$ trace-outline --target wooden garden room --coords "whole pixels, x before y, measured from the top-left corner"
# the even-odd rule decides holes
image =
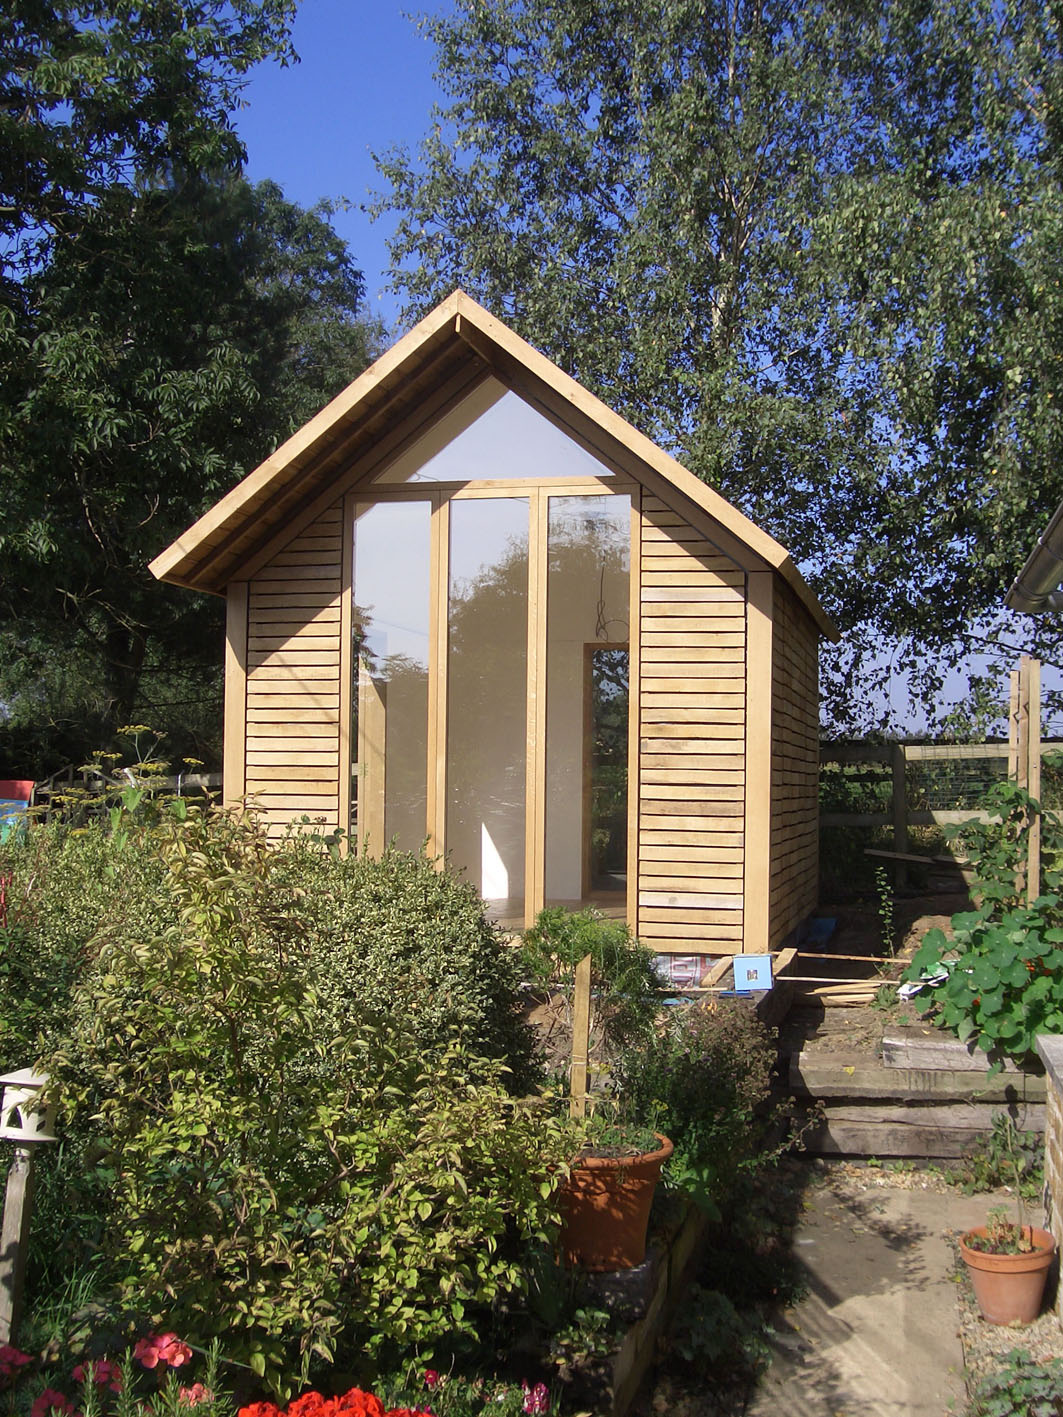
[[[227,598],[224,776],[226,802],[252,799],[277,831],[305,815],[348,833],[358,851],[426,847],[465,872],[501,924],[520,929],[546,904],[592,905],[626,919],[642,941],[661,952],[707,954],[776,949],[815,908],[817,883],[818,637],[836,633],[783,547],[464,294],[454,293],[152,563],[159,578]]]

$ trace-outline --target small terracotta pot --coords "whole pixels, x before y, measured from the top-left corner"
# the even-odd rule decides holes
[[[658,1133],[659,1150],[629,1158],[579,1157],[561,1190],[562,1232],[559,1240],[564,1263],[590,1271],[609,1271],[634,1267],[644,1261],[650,1208],[663,1165],[673,1152],[673,1143]]]
[[[1034,1248],[1030,1252],[1017,1254],[996,1254],[970,1248],[966,1242],[972,1236],[985,1237],[986,1227],[975,1227],[960,1239],[960,1251],[968,1269],[982,1315],[988,1322],[999,1325],[1031,1322],[1038,1316],[1048,1272],[1054,1256],[1055,1244],[1052,1236],[1044,1230],[1028,1227],[1023,1228],[1032,1238]]]

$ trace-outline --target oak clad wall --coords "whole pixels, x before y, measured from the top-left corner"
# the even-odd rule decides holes
[[[743,927],[743,830],[745,775],[745,572],[659,498],[645,494],[642,503],[640,560],[638,882],[638,935],[654,949],[710,953],[718,946],[732,953],[741,943]]]

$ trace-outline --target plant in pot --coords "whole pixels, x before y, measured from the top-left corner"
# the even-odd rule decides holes
[[[1021,1219],[1011,1220],[1004,1205],[989,1209],[986,1225],[974,1228],[963,1235],[959,1243],[961,1254],[971,1279],[982,1316],[991,1324],[1031,1323],[1038,1315],[1048,1272],[1055,1252],[1055,1242],[1049,1232],[1022,1224]]]
[[[632,1268],[644,1262],[651,1205],[661,1172],[673,1149],[671,1141],[652,1130],[596,1113],[588,1120],[584,1139],[560,1192],[562,1224],[559,1245],[565,1264],[597,1272]]]

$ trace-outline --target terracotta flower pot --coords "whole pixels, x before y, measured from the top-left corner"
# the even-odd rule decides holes
[[[1031,1323],[1038,1316],[1048,1271],[1055,1253],[1055,1242],[1049,1233],[1040,1229],[1024,1227],[1031,1236],[1034,1248],[1030,1252],[1017,1254],[992,1253],[970,1248],[966,1242],[973,1236],[984,1237],[987,1229],[983,1225],[968,1232],[960,1239],[960,1251],[968,1269],[982,1315],[990,1324]]]
[[[663,1166],[674,1150],[670,1140],[656,1133],[660,1146],[656,1151],[625,1158],[588,1156],[579,1158],[561,1190],[562,1229],[559,1244],[565,1264],[591,1271],[608,1271],[635,1267],[644,1260],[649,1216],[654,1193]]]

